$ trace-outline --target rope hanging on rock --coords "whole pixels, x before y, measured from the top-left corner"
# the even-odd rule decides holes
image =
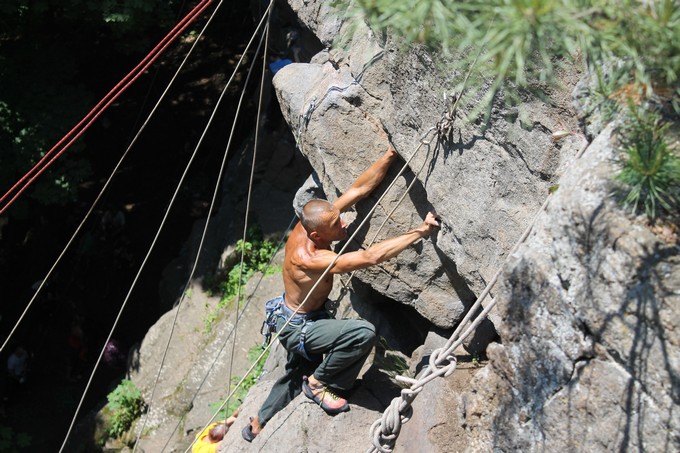
[[[148,402],[149,408],[146,413],[141,427],[138,432],[133,450],[136,451],[142,435],[146,426],[156,390],[162,372],[178,318],[188,289],[195,273],[213,213],[227,160],[237,120],[241,109],[247,86],[251,76],[254,65],[257,59],[253,58],[247,74],[232,124],[231,130],[216,180],[210,205],[203,228],[197,251],[192,268],[185,284],[178,303],[159,367]],[[253,34],[234,70],[227,84],[223,89],[220,102],[238,71],[254,40],[261,28],[267,13],[265,13]],[[258,55],[264,42],[265,34],[263,32],[254,56]],[[209,121],[204,130],[204,136],[213,121]],[[195,149],[201,145],[200,140]]]
[[[419,145],[416,151],[423,145],[427,146],[428,152],[419,170],[415,173],[413,178],[400,198],[387,215],[376,231],[373,237],[366,247],[367,248],[373,245],[377,239],[379,234],[411,190],[428,161],[429,152],[432,139],[427,140],[428,136],[436,130],[436,127],[428,130],[419,140]],[[326,309],[335,315],[339,306],[340,302],[348,292],[350,283],[358,270],[351,272],[347,280],[342,282],[342,286],[340,294],[336,300],[332,301],[329,300],[326,304]],[[439,146],[440,142],[437,135],[433,138],[437,138],[435,148]]]
[[[409,421],[412,415],[412,403],[427,383],[438,377],[449,377],[455,370],[457,362],[454,352],[487,316],[496,303],[495,298],[477,315],[469,326],[463,331],[472,316],[481,305],[496,283],[501,274],[503,266],[501,266],[492,279],[487,285],[444,346],[433,351],[430,357],[429,364],[421,373],[420,377],[416,379],[400,376],[395,377],[399,381],[410,384],[410,388],[402,390],[400,396],[393,399],[391,403],[380,418],[373,423],[369,431],[373,445],[367,449],[367,453],[391,453],[398,437],[403,424]],[[553,193],[549,193],[531,222],[507,256],[505,262],[514,254],[529,235],[539,217],[543,213]],[[586,143],[577,154],[572,164],[581,157],[590,143]]]

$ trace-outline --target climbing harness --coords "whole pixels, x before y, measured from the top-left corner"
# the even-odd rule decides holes
[[[265,304],[265,319],[262,326],[261,331],[264,337],[262,347],[265,348],[270,344],[272,334],[277,333],[277,325],[280,319],[290,320],[290,325],[300,328],[300,337],[295,350],[308,361],[314,361],[318,359],[318,355],[313,356],[308,353],[305,344],[307,329],[316,321],[322,319],[328,319],[332,317],[326,310],[321,310],[309,313],[299,313],[287,307],[284,300],[286,294],[269,300]]]
[[[270,343],[272,334],[276,333],[277,327],[278,314],[280,313],[280,308],[283,302],[282,296],[281,296],[265,301],[265,317],[260,332],[263,336],[262,348],[266,348]]]
[[[262,271],[256,284],[253,291],[247,299],[242,310],[236,317],[237,319],[234,325],[238,325],[238,323],[245,314],[246,311],[253,299],[272,264],[277,253],[281,250],[288,233],[292,228],[297,220],[297,216],[293,215],[276,248],[274,253]],[[226,336],[219,351],[215,354],[211,363],[204,375],[202,380],[196,388],[192,397],[185,407],[189,408],[193,407],[194,402],[200,393],[203,387],[227,345],[230,339],[235,332],[233,327]],[[178,421],[172,431],[168,436],[166,442],[160,452],[165,451],[172,439],[172,437],[182,424],[184,419],[182,416]]]

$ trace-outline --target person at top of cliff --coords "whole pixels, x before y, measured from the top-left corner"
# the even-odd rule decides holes
[[[284,294],[268,302],[268,307],[274,311],[279,341],[288,352],[284,375],[277,380],[257,414],[242,431],[242,437],[250,443],[273,416],[302,392],[330,415],[349,410],[348,401],[336,393],[351,389],[376,340],[375,326],[365,320],[331,319],[324,307],[333,284],[334,274],[349,272],[379,264],[396,256],[416,241],[431,234],[439,225],[437,216],[430,211],[420,226],[402,235],[374,244],[367,249],[349,252],[339,256],[331,250],[331,243],[347,238],[347,225],[340,214],[371,194],[384,178],[391,164],[398,157],[395,149],[389,144],[387,151],[356,179],[350,188],[334,202],[316,199],[308,202],[302,210],[301,219],[293,229],[287,241],[283,268]],[[329,273],[310,295],[311,289],[326,269],[337,258]],[[282,328],[289,318],[291,323]]]
[[[237,409],[231,416],[224,420],[213,423],[209,425],[200,433],[196,437],[196,441],[192,447],[192,453],[216,453],[221,442],[231,426],[233,425],[237,418],[239,410]]]

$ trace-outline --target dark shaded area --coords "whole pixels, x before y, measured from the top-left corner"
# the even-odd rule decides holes
[[[0,413],[0,424],[30,435],[32,451],[56,451],[62,442],[89,375],[159,225],[177,183],[197,143],[219,95],[260,18],[260,2],[226,4],[213,21],[207,33],[123,165],[93,216],[89,219],[1,355],[3,400]],[[20,208],[27,213],[0,226],[0,282],[3,288],[0,325],[0,339],[4,340],[49,269],[87,211],[117,161],[169,81],[193,41],[188,34],[94,124],[81,140],[82,152],[79,157],[87,160],[92,169],[92,177],[78,186],[78,202],[49,207],[29,197]],[[206,215],[245,75],[243,68],[235,79],[213,121],[155,247],[129,299],[115,333],[115,351],[108,348],[79,414],[82,418],[90,409],[99,407],[124,374],[121,364],[129,347],[140,340],[164,310],[159,304],[158,285],[164,267],[178,254],[194,222]],[[74,74],[93,93],[104,93],[146,53],[148,47],[129,53],[106,52],[101,41],[81,39],[75,53],[81,56]],[[252,133],[255,117],[259,76],[253,75],[230,151],[232,158]],[[7,359],[15,345],[24,345],[31,355],[27,381],[19,386],[3,378]],[[285,40],[276,40],[298,26],[282,11],[274,20],[271,52],[282,58],[288,48]],[[277,128],[283,121],[275,100],[266,111],[268,128]],[[64,157],[45,177],[58,175]],[[300,56],[316,51],[303,46]],[[205,20],[200,20],[195,29],[200,30]]]

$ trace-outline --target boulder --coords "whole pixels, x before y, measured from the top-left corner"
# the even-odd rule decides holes
[[[680,415],[678,411],[680,353],[677,327],[680,322],[680,254],[677,246],[665,245],[642,224],[620,209],[610,195],[615,153],[611,125],[600,134],[560,182],[560,186],[526,243],[511,257],[499,286],[496,299],[501,320],[499,331],[502,342],[487,349],[490,361],[486,371],[460,399],[464,409],[460,418],[473,447],[469,451],[498,449],[502,451],[622,451],[630,449],[642,451],[677,451],[680,447]]]
[[[430,239],[420,242],[393,260],[357,274],[357,279],[390,298],[412,307],[438,327],[451,328],[457,323],[494,274],[559,177],[563,168],[582,144],[582,139],[574,136],[557,143],[551,140],[551,132],[563,128],[562,123],[574,124],[573,111],[568,104],[552,106],[536,101],[523,104],[520,114],[514,116],[499,107],[495,108],[488,127],[464,122],[458,117],[451,135],[437,140],[432,132],[427,137],[429,145],[420,143],[421,138],[440,120],[448,105],[443,96],[461,74],[446,77],[436,70],[436,61],[422,49],[416,48],[407,54],[396,52],[396,43],[380,43],[368,28],[354,24],[351,37],[344,47],[321,53],[314,62],[288,65],[277,73],[273,82],[284,116],[296,136],[298,145],[318,176],[318,185],[331,201],[348,188],[357,176],[388,147],[377,130],[384,127],[402,158],[392,167],[385,181],[374,194],[356,207],[358,225],[395,177],[395,185],[380,203],[367,228],[359,232],[350,249],[368,246],[374,238],[380,240],[400,234],[418,225],[429,210],[436,210],[443,220],[441,231]],[[322,2],[305,2],[304,8],[291,1],[303,20]],[[413,179],[415,183],[401,203],[400,199]],[[313,31],[322,25],[308,20],[307,24]],[[404,173],[397,177],[399,169],[412,157]],[[339,34],[349,33],[344,26]]]

